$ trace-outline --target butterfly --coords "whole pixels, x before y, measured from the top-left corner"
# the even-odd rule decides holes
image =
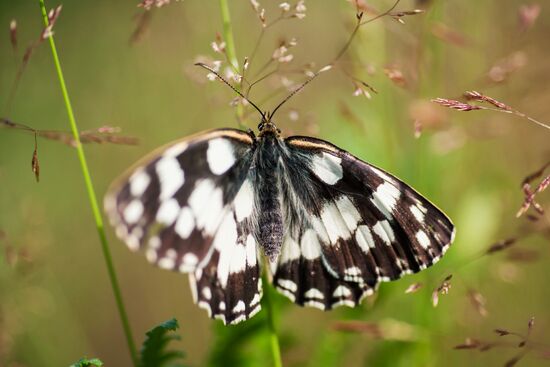
[[[454,227],[449,218],[435,206],[398,178],[325,141],[307,136],[282,137],[270,114],[262,112],[259,133],[228,128],[208,131],[168,144],[142,159],[112,185],[105,198],[105,209],[118,236],[133,250],[143,249],[148,261],[162,268],[189,274],[190,285],[195,303],[207,310],[210,317],[220,319],[226,324],[235,324],[250,318],[259,311],[262,294],[261,267],[265,266],[276,289],[296,304],[327,310],[343,305],[353,307],[376,290],[380,282],[390,281],[426,268],[438,261],[453,241]]]

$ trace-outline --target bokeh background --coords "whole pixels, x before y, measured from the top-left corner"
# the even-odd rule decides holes
[[[424,272],[384,285],[358,309],[339,309],[329,313],[296,307],[282,297],[276,297],[276,320],[286,366],[489,366],[501,366],[519,353],[527,352],[518,366],[546,365],[550,346],[549,215],[514,217],[523,202],[522,180],[550,159],[550,131],[508,114],[487,111],[455,112],[429,102],[436,97],[459,98],[465,90],[479,90],[537,118],[550,121],[550,48],[550,13],[544,1],[535,20],[537,2],[509,0],[467,2],[458,0],[402,1],[397,10],[426,9],[424,14],[403,17],[404,25],[389,16],[362,27],[336,70],[323,74],[279,112],[276,121],[285,134],[307,134],[323,138],[397,175],[429,198],[453,218],[458,230],[455,243],[441,262]],[[131,365],[74,149],[57,141],[39,139],[40,183],[36,183],[30,165],[34,143],[32,135],[6,128],[0,130],[0,366],[66,366],[84,356],[101,358],[109,366]],[[91,130],[106,125],[122,127],[123,134],[140,138],[137,147],[109,144],[84,146],[97,192],[101,198],[110,182],[134,161],[157,146],[200,130],[223,126],[238,127],[230,90],[191,66],[198,56],[221,59],[209,46],[223,29],[218,1],[184,0],[152,11],[148,24],[136,42],[129,41],[143,12],[134,0],[65,0],[54,33],[80,130]],[[129,252],[108,227],[108,238],[137,344],[151,327],[174,316],[179,320],[182,339],[173,346],[186,352],[186,363],[193,366],[212,365],[270,366],[264,313],[239,326],[227,328],[207,318],[206,312],[193,305],[186,276],[151,267],[142,256]],[[39,129],[68,131],[69,127],[48,43],[37,46],[20,80],[13,101],[7,101],[26,47],[37,39],[43,27],[38,1],[0,1],[0,115]],[[307,2],[306,18],[282,21],[265,32],[253,70],[268,60],[281,39],[297,38],[293,61],[280,67],[284,70],[255,87],[250,97],[267,110],[286,94],[283,83],[303,81],[302,65],[312,62],[319,67],[331,61],[346,42],[355,22],[355,5],[341,1]],[[230,2],[238,59],[250,55],[262,26],[248,1]],[[519,337],[495,335],[495,327],[526,334],[529,318],[536,317],[527,348],[518,348]],[[452,274],[451,289],[434,308],[431,294],[448,274]],[[453,349],[468,338],[496,344],[487,351]],[[370,99],[355,95],[351,75],[377,89]],[[488,256],[483,254],[494,242],[517,237],[514,247]],[[391,6],[391,1],[363,1],[369,17]],[[9,22],[17,19],[18,51],[13,52],[9,39]],[[278,2],[262,1],[268,21],[279,16]],[[550,191],[537,195],[542,206],[550,210]],[[255,129],[259,117],[252,113],[241,124]],[[418,281],[424,285],[416,293],[406,294],[405,289]],[[356,331],[337,330],[353,320]],[[59,5],[48,0],[47,7]]]

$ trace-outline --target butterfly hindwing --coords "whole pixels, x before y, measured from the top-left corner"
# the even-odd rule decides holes
[[[306,137],[290,137],[285,140],[288,152],[284,160],[284,174],[288,183],[286,197],[294,200],[284,200],[287,232],[300,246],[301,254],[288,257],[281,256],[274,280],[288,279],[289,270],[297,261],[308,265],[308,260],[304,253],[316,253],[319,264],[323,265],[325,271],[314,273],[319,277],[333,277],[323,283],[339,280],[353,292],[358,289],[365,293],[372,292],[379,282],[396,279],[404,274],[416,272],[431,265],[439,259],[452,241],[454,230],[452,223],[440,210],[401,181],[387,173],[322,140]],[[296,298],[300,293],[297,286],[292,295]],[[288,296],[290,290],[286,288],[280,291]],[[331,296],[324,290],[324,297]],[[283,246],[283,255],[288,249]],[[292,242],[288,238],[285,243]]]
[[[250,230],[251,226],[247,218],[240,221],[234,206],[231,210],[227,212],[214,238],[209,259],[205,265],[195,270],[190,276],[191,289],[196,303],[202,308],[206,309],[211,317],[220,319],[226,324],[234,324],[250,318],[260,310],[260,301],[262,293],[256,241]]]
[[[308,228],[300,241],[293,239],[290,235],[286,236],[275,272],[273,283],[277,290],[296,304],[313,307],[323,310],[329,310],[341,305],[352,307],[358,305],[368,289],[367,285],[348,282],[337,278],[330,273],[323,261],[321,253],[321,246],[312,228]]]

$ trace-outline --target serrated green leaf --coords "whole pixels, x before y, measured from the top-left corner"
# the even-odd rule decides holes
[[[80,360],[69,366],[72,367],[100,367],[104,366],[103,362],[100,359],[96,358],[89,359],[87,358],[81,358]]]
[[[175,351],[166,349],[170,341],[175,340],[180,340],[180,336],[174,333],[179,327],[177,320],[174,318],[161,323],[150,330],[146,333],[146,338],[142,346],[140,356],[140,367],[185,367],[179,361],[184,357],[184,353],[180,351]]]

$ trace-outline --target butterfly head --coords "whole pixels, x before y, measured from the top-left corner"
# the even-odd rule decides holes
[[[259,133],[260,137],[266,134],[272,134],[278,137],[281,133],[281,130],[277,128],[275,124],[271,119],[272,115],[270,112],[266,112],[262,114],[262,119],[258,126]]]

